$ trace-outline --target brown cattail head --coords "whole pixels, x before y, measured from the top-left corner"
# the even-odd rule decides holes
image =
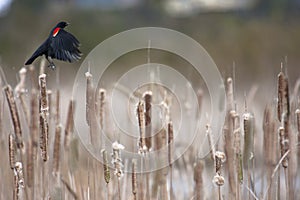
[[[277,111],[277,116],[279,121],[281,122],[282,118],[282,115],[285,114],[287,115],[287,118],[289,118],[290,111],[289,92],[288,83],[288,79],[282,71],[278,74],[278,90]]]
[[[152,131],[152,125],[151,121],[152,113],[151,109],[152,105],[152,93],[151,91],[147,91],[143,94],[145,105],[145,129],[146,143],[147,149],[151,149],[152,145],[152,135],[151,137]]]
[[[145,123],[144,106],[144,102],[140,100],[138,104],[137,111],[138,120],[140,136],[138,144],[139,148],[139,153],[144,154],[148,151],[148,149],[146,145],[145,127]]]
[[[14,169],[15,163],[15,140],[12,134],[9,134],[9,161],[11,169]]]
[[[19,116],[15,100],[12,89],[10,85],[6,85],[4,88],[4,90],[9,107],[11,115],[12,123],[13,121],[14,132],[15,132],[17,148],[19,149],[23,149],[22,133],[22,129],[21,128]]]
[[[203,177],[204,165],[204,161],[200,160],[195,163],[194,164],[194,180],[195,184],[194,195],[196,198],[194,199],[204,199],[204,184]]]
[[[107,152],[104,148],[101,152],[102,152],[103,162],[104,178],[104,179],[107,185],[110,181],[110,170],[108,165],[108,161]]]
[[[39,77],[40,94],[40,111],[46,114],[47,116],[48,114],[49,107],[48,102],[47,86],[46,84],[46,74],[41,74]]]
[[[168,162],[171,167],[172,163],[172,159],[173,147],[172,149],[173,145],[173,136],[174,138],[173,131],[173,124],[174,123],[170,122],[168,124]]]
[[[106,90],[102,88],[100,88],[99,91],[99,113],[100,123],[100,127],[103,131],[104,126],[104,122],[105,106]]]

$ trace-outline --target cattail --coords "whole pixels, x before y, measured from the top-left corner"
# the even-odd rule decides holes
[[[26,148],[27,150],[27,166],[26,170],[27,174],[27,183],[28,187],[32,187],[34,183],[34,163],[33,150],[33,146],[31,142],[28,142],[28,147]]]
[[[46,115],[48,115],[49,106],[48,103],[47,86],[46,83],[46,74],[41,74],[39,77],[40,94],[40,111]]]
[[[287,142],[285,138],[285,131],[283,127],[282,126],[278,128],[279,135],[280,147],[281,157],[284,156],[287,150],[286,148],[286,144]],[[285,168],[289,167],[288,166],[288,162],[287,157],[285,157],[282,162],[282,166]]]
[[[14,185],[13,196],[13,200],[19,200],[20,198],[20,188],[18,182],[18,177],[16,176],[14,176]]]
[[[254,149],[254,117],[252,113],[246,112],[243,116],[243,121],[244,139],[243,164],[246,170],[247,168],[248,170],[250,161],[253,157]]]
[[[22,135],[22,130],[21,128],[19,116],[16,104],[11,86],[10,85],[6,85],[4,88],[4,89],[9,107],[11,115],[12,123],[13,121],[14,132],[15,132],[17,148],[20,149],[22,149],[24,145],[23,146]]]
[[[137,181],[136,166],[136,160],[132,160],[132,193],[134,197],[134,200],[138,199],[137,198]]]
[[[297,109],[295,113],[296,113],[296,120],[298,135],[298,145],[300,145],[300,109]]]
[[[99,91],[99,101],[100,101],[99,109],[100,125],[102,131],[104,127],[104,120],[105,106],[106,90],[102,88],[100,88]]]
[[[211,152],[210,150],[211,154],[213,160],[215,157],[215,148],[213,144],[213,141],[211,128],[210,124],[207,124],[206,127],[206,134],[208,138],[209,148],[210,146]]]
[[[60,154],[60,146],[61,130],[61,126],[59,125],[57,125],[55,129],[55,137],[54,141],[53,156],[53,171],[56,175],[59,171]]]
[[[226,160],[226,156],[223,152],[217,151],[215,153],[215,168],[216,174],[213,179],[213,183],[220,187],[220,186],[224,185],[225,181],[224,177],[221,174],[222,162],[223,164]]]
[[[123,150],[125,147],[121,144],[116,141],[112,144],[113,153],[112,154],[112,164],[113,164],[115,168],[115,172],[114,172],[117,177],[120,178],[123,176],[123,165],[121,157],[121,151],[119,150]]]
[[[168,125],[168,162],[171,167],[172,165],[172,157],[173,147],[172,149],[173,145],[173,126],[172,122],[169,122]]]
[[[108,165],[108,161],[107,152],[104,148],[101,152],[102,152],[103,162],[104,178],[104,179],[107,185],[110,181],[110,170]]]
[[[15,163],[15,140],[12,134],[9,134],[9,161],[11,169],[14,169]]]
[[[226,87],[227,105],[227,109],[229,110],[233,110],[234,108],[234,96],[233,85],[233,81],[231,77],[229,77],[228,79],[227,77]]]
[[[282,118],[282,115],[285,114],[287,115],[287,118],[289,118],[290,111],[289,98],[288,79],[282,71],[278,74],[278,91],[277,110],[277,116],[279,121],[281,122]]]
[[[85,73],[86,81],[87,79],[86,94],[86,120],[88,125],[91,126],[91,112],[93,108],[92,109],[93,103],[93,88],[94,90],[93,81],[93,77],[92,75],[89,71]]]
[[[73,114],[75,107],[75,102],[72,100],[70,100],[68,108],[67,118],[66,123],[65,130],[64,145],[65,149],[68,149],[69,147],[70,139],[72,132],[73,134],[74,125],[74,121]]]
[[[46,74],[42,74],[39,76],[40,96],[40,140],[41,156],[44,162],[48,160],[48,138],[49,130],[47,118],[49,108],[48,105],[48,101],[46,83]]]
[[[203,181],[204,183],[203,179],[204,163],[201,159],[194,164],[194,179],[195,185],[194,192],[195,200],[200,200],[204,199],[204,190],[203,185],[204,187]]]
[[[146,146],[148,150],[151,149],[152,144],[151,139],[152,141],[151,131],[152,133],[151,114],[152,116],[151,112],[152,94],[152,92],[150,91],[148,91],[143,94],[145,105],[145,134],[146,138],[145,140]]]
[[[140,136],[138,145],[139,147],[139,153],[143,154],[147,152],[146,140],[145,133],[145,120],[144,109],[144,105],[143,101],[139,101],[137,109],[138,122],[139,126]]]
[[[23,170],[23,166],[21,162],[16,162],[14,168],[14,174],[17,178],[17,181],[18,187],[23,188],[25,187],[24,177]]]
[[[31,96],[31,110],[30,108],[31,114],[30,123],[29,127],[31,135],[32,146],[33,150],[33,157],[35,161],[37,157],[38,141],[38,125],[39,121],[38,106],[38,100],[37,91],[34,89],[32,89]]]
[[[56,92],[56,105],[55,120],[57,126],[60,122],[60,92],[58,89]]]
[[[22,108],[24,113],[26,122],[29,123],[29,112],[28,107],[25,101],[24,97],[24,93],[26,93],[25,84],[26,80],[26,76],[27,72],[26,68],[23,67],[19,72],[19,74],[20,80],[18,84],[15,88],[15,92],[17,95],[17,97],[19,97],[21,105]]]

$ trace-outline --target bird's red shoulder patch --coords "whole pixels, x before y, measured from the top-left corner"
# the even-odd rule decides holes
[[[53,37],[55,37],[58,33],[60,29],[61,28],[55,28],[52,34]]]

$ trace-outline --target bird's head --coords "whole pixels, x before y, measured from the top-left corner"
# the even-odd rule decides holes
[[[69,23],[64,21],[60,22],[56,25],[56,28],[64,28],[69,25]]]

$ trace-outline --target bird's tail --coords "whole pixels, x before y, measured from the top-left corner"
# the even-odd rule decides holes
[[[35,55],[35,54],[31,56],[25,63],[25,65],[29,65],[33,63],[33,62],[38,56],[39,55]]]

